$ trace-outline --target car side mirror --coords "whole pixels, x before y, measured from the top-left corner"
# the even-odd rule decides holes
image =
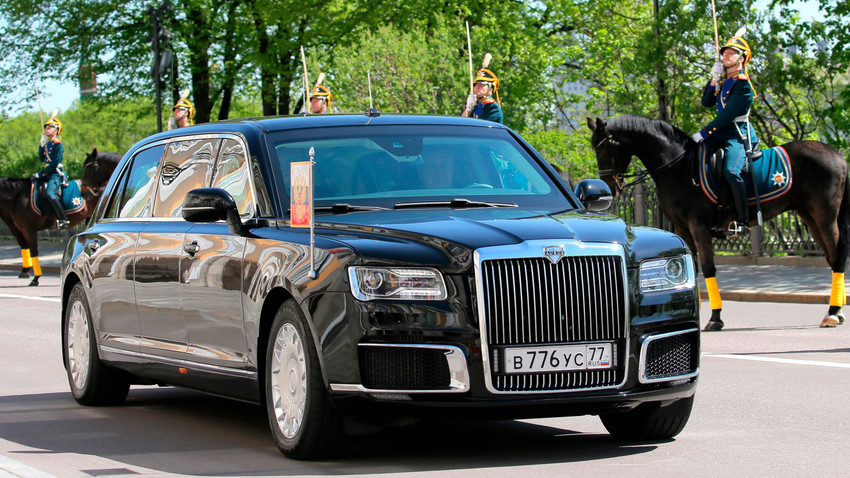
[[[603,181],[599,179],[586,179],[579,182],[576,186],[574,191],[576,195],[587,210],[595,212],[602,212],[608,209],[613,202],[614,197],[608,185]]]
[[[183,202],[182,209],[182,215],[185,220],[192,222],[212,222],[223,220],[227,223],[231,233],[242,235],[245,229],[240,217],[236,203],[228,192],[219,188],[200,188],[189,191]]]

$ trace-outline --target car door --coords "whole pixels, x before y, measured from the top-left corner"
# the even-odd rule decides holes
[[[242,305],[243,257],[246,244],[246,238],[230,232],[225,222],[194,224],[186,234],[183,246],[184,256],[181,262],[181,301],[188,334],[188,353],[193,361],[216,367],[224,367],[235,373],[249,366],[249,356]],[[230,137],[223,139],[218,157],[214,168],[210,185],[228,191],[235,200],[243,220],[254,215],[256,210],[255,197],[246,147],[240,138]]]
[[[91,285],[90,304],[100,335],[99,340],[104,354],[114,361],[138,362],[141,334],[135,301],[133,256],[140,231],[145,227],[150,215],[150,201],[154,179],[164,149],[164,145],[155,145],[138,151],[123,169],[112,191],[108,192],[105,204],[98,212],[99,217],[84,237],[84,253],[88,255],[86,266]]]
[[[134,257],[136,302],[143,341],[141,350],[151,358],[149,366],[153,371],[155,364],[175,364],[174,360],[185,360],[187,344],[186,324],[182,310],[179,287],[180,279],[180,261],[185,255],[183,247],[185,234],[193,224],[183,220],[181,213],[182,202],[187,192],[207,184],[213,160],[220,140],[214,138],[197,137],[174,140],[167,144],[156,177],[151,218],[140,233]],[[178,367],[165,367],[169,374],[177,372]]]

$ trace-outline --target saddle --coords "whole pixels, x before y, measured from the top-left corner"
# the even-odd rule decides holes
[[[782,147],[772,147],[748,154],[748,161],[741,174],[746,183],[748,204],[753,207],[756,203],[756,192],[761,203],[775,199],[787,193],[791,188],[793,177],[789,157]],[[718,228],[723,228],[722,224],[729,209],[734,209],[728,186],[723,176],[724,149],[701,143],[692,167],[692,180],[694,185],[699,187],[710,201],[718,205],[717,218]]]
[[[80,180],[75,180],[71,181],[67,181],[67,185],[60,186],[58,193],[58,198],[60,203],[66,214],[72,214],[80,211],[85,207],[85,203],[82,197]],[[52,210],[46,198],[45,181],[35,180],[32,183],[30,195],[30,204],[33,211],[37,214],[43,216],[52,214]]]

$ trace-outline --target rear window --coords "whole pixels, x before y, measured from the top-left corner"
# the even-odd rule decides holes
[[[507,131],[484,128],[432,126],[359,126],[282,132],[271,136],[272,157],[277,159],[276,170],[285,197],[289,197],[290,162],[309,161],[309,149],[314,149],[314,200],[317,206],[341,203],[390,207],[396,202],[463,198],[517,203],[519,207],[544,207],[548,210],[570,208],[571,204],[533,157]]]

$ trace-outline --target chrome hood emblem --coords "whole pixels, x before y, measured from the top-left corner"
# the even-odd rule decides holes
[[[548,246],[544,247],[544,256],[548,258],[553,264],[557,264],[561,258],[565,257],[565,248],[561,245],[556,246]]]

